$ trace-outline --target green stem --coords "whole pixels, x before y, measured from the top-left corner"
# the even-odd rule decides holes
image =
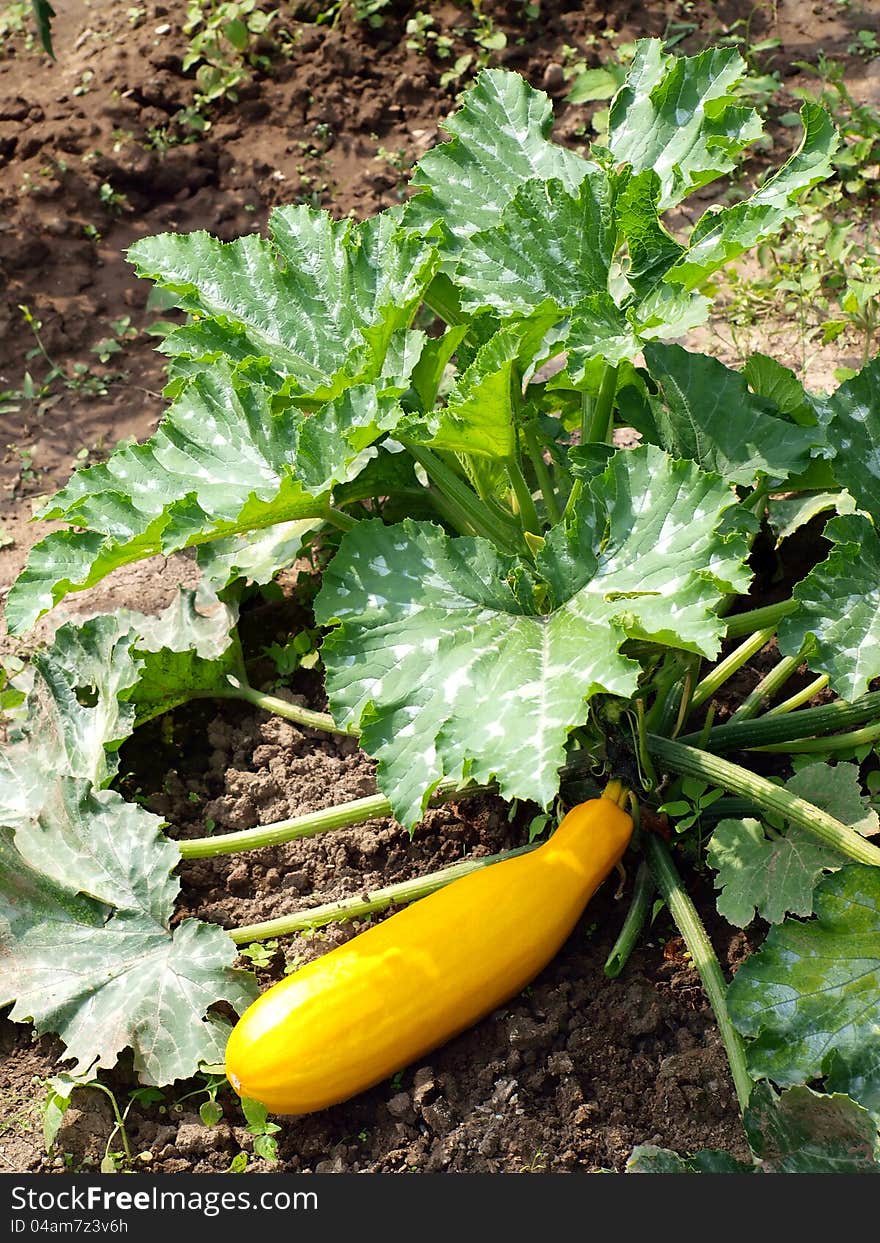
[[[726,624],[726,638],[731,639],[738,638],[769,627],[775,628],[782,619],[797,608],[797,603],[790,599],[728,617]]]
[[[656,835],[646,835],[645,847],[651,870],[659,890],[669,909],[699,974],[706,994],[711,1004],[726,1051],[741,1114],[747,1108],[752,1090],[753,1082],[747,1068],[745,1049],[742,1039],[731,1021],[726,1002],[727,987],[717,957],[697,912],[681,881],[667,847]]]
[[[116,1124],[116,1128],[120,1133],[126,1158],[129,1163],[133,1160],[125,1123],[125,1118],[120,1112],[118,1103],[114,1094],[108,1087],[96,1081],[92,1081],[86,1086],[96,1088],[105,1094],[110,1100]],[[112,1132],[105,1147],[105,1158],[108,1154],[110,1144],[113,1138]]]
[[[324,519],[331,525],[345,532],[354,529],[358,524],[358,520],[341,510],[329,505],[323,515]]]
[[[562,512],[548,465],[543,456],[543,448],[538,438],[534,424],[527,424],[524,428],[523,433],[526,446],[544,501],[549,522],[553,525],[560,520]]]
[[[637,871],[631,902],[624,923],[605,963],[604,974],[609,978],[615,978],[620,975],[638,940],[651,908],[651,903],[655,889],[654,881],[647,863],[642,860]]]
[[[274,846],[319,835],[323,833],[364,823],[372,819],[392,816],[392,805],[384,795],[376,794],[266,825],[214,836],[180,840],[177,843],[182,859],[205,858]],[[461,789],[452,780],[440,784],[431,801],[432,806],[459,797],[469,797],[495,790],[493,786],[471,786]]]
[[[751,751],[793,753],[800,753],[845,751],[876,742],[880,737],[880,723],[876,723],[848,733],[827,736],[745,748]]]
[[[766,675],[758,683],[729,719],[731,722],[751,719],[758,715],[787,681],[794,675],[804,658],[803,653],[795,657],[785,657]]]
[[[761,776],[718,756],[687,746],[680,742],[649,735],[646,741],[649,750],[661,761],[679,774],[695,776],[734,793],[751,799],[766,811],[775,812],[853,860],[872,866],[880,866],[880,850],[850,828],[821,809]]]
[[[751,634],[723,660],[701,680],[694,690],[690,708],[695,709],[714,695],[727,680],[731,677],[765,646],[774,635],[776,629],[771,626]]]
[[[355,727],[339,727],[329,714],[319,712],[290,703],[280,698],[257,690],[245,683],[240,683],[236,686],[230,684],[228,688],[211,691],[208,697],[215,698],[238,699],[249,703],[268,712],[303,726],[339,735],[358,737],[360,731]]]
[[[472,489],[434,453],[423,446],[407,443],[406,447],[414,458],[423,468],[431,480],[445,495],[448,504],[455,507],[463,521],[469,524],[480,535],[488,539],[505,552],[515,552],[517,544],[512,528],[501,522],[496,515],[487,508]]]
[[[509,457],[505,463],[507,471],[516,500],[524,530],[536,535],[540,534],[541,528],[540,522],[531,492],[518,462],[514,457]]]
[[[618,378],[618,366],[606,364],[598,395],[590,413],[586,429],[586,443],[593,442],[610,443],[613,426],[612,418]]]
[[[827,674],[822,674],[801,690],[775,707],[769,710],[768,716],[784,715],[800,707],[828,686],[830,679]]]
[[[299,913],[229,930],[232,939],[237,945],[290,934],[298,931],[320,927],[333,922],[342,922],[385,910],[392,905],[412,902],[437,890],[470,873],[536,849],[538,844],[534,843],[492,856],[466,860],[433,873],[378,889],[367,895],[324,904]]]
[[[758,720],[720,725],[711,730],[706,745],[714,751],[732,750],[748,746],[756,746],[836,733],[846,728],[858,726],[880,718],[880,691],[868,693],[851,703],[837,701],[789,714],[769,713]],[[683,743],[695,743],[700,737],[698,731],[680,739]]]

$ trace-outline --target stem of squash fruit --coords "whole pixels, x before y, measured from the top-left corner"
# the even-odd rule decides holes
[[[669,909],[699,974],[705,991],[712,1007],[725,1048],[741,1114],[748,1105],[753,1085],[747,1066],[744,1043],[731,1021],[726,1002],[726,985],[719,962],[700,918],[681,881],[667,847],[657,836],[652,834],[645,837],[645,848],[653,876],[659,890]]]
[[[534,843],[495,855],[466,860],[422,877],[415,878],[350,898],[317,906],[303,912],[229,930],[232,940],[239,945],[320,927],[333,922],[342,922],[383,911],[395,904],[405,904],[426,896],[468,874],[499,862],[525,854],[537,848],[540,843]]]
[[[818,807],[763,777],[720,757],[673,740],[648,735],[646,739],[648,750],[660,761],[678,774],[694,776],[754,801],[763,810],[776,813],[851,859],[870,866],[880,866],[880,850],[852,829]]]
[[[770,626],[751,634],[700,681],[694,690],[690,706],[692,711],[712,697],[720,688],[727,681],[768,643],[775,633],[775,627]]]
[[[655,884],[647,863],[643,860],[640,864],[636,875],[632,897],[624,923],[604,965],[604,974],[609,978],[615,978],[620,975],[637,943],[651,907],[651,903],[655,890]]]

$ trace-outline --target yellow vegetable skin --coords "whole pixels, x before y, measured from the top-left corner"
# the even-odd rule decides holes
[[[516,994],[537,975],[562,946],[595,890],[622,857],[631,836],[632,818],[619,805],[626,797],[619,783],[611,781],[603,796],[572,808],[549,841],[536,850],[462,877],[303,967],[269,989],[250,1006],[232,1031],[226,1050],[226,1074],[237,1092],[281,1114],[302,1114],[320,1110],[363,1091],[442,1044]]]

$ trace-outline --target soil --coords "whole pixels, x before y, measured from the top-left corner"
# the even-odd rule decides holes
[[[382,27],[372,28],[343,4],[336,24],[317,24],[318,4],[286,4],[249,82],[211,109],[209,129],[193,135],[175,118],[194,101],[194,73],[181,68],[187,46],[180,6],[69,0],[54,22],[55,63],[17,34],[0,49],[0,586],[4,595],[45,526],[29,526],[32,510],[82,463],[102,459],[123,437],[146,438],[162,414],[164,373],[150,326],[167,315],[125,263],[125,248],[136,238],[162,231],[204,228],[225,239],[263,228],[271,206],[301,200],[362,217],[400,199],[408,169],[437,139],[461,82],[440,83],[457,56],[474,52],[472,11],[448,2],[425,7],[453,50],[447,61],[407,46],[405,23],[421,6],[393,1]],[[249,1153],[251,1170],[515,1172],[621,1170],[634,1143],[656,1143],[685,1151],[713,1145],[746,1155],[722,1045],[698,981],[664,913],[615,983],[601,969],[626,908],[631,876],[619,900],[606,885],[555,962],[522,995],[419,1065],[342,1106],[302,1120],[281,1120],[277,1165],[258,1158],[234,1096],[220,1093],[223,1120],[208,1128],[199,1119],[199,1083],[177,1084],[161,1100],[133,1104],[126,1128],[141,1167],[164,1172],[226,1170],[238,1152]],[[373,791],[372,766],[357,748],[235,706],[189,708],[125,746],[124,780],[184,835],[266,823]],[[747,19],[751,36],[781,39],[775,62],[789,88],[809,81],[794,63],[823,53],[846,63],[857,99],[880,104],[880,65],[847,52],[860,29],[877,29],[880,2],[851,6],[690,2],[686,4],[543,0],[537,20],[514,1],[482,5],[509,39],[492,57],[550,92],[557,106],[559,139],[580,143],[586,114],[565,104],[567,48],[597,63],[606,40],[685,32],[678,50],[691,51]],[[412,838],[389,820],[245,856],[185,865],[179,917],[192,913],[229,927],[415,876],[467,855],[487,854],[522,841],[527,817],[508,822],[506,805],[489,798],[435,809]],[[60,1043],[0,1019],[0,1171],[93,1168],[118,1142],[107,1097],[96,1091],[77,1092],[49,1156],[40,1134],[43,1084],[59,1067]],[[4,637],[0,651],[25,652],[68,615],[129,605],[156,611],[198,573],[188,556],[131,566],[67,602],[23,644]],[[264,983],[355,934],[362,923],[286,939],[258,974]],[[696,877],[694,893],[724,967],[732,972],[752,947],[748,937],[716,919],[710,885]],[[797,365],[785,326],[767,324],[765,349]],[[812,359],[817,384],[845,359],[838,349]],[[106,1081],[124,1105],[133,1083],[124,1063]],[[321,689],[306,677],[291,690],[317,703]],[[725,358],[726,341],[710,332],[712,352]]]

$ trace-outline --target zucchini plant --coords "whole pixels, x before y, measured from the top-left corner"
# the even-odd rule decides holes
[[[233,967],[237,946],[415,899],[486,861],[477,860],[365,896],[227,932],[192,918],[170,928],[178,860],[266,847],[389,813],[411,828],[434,800],[487,788],[549,808],[568,782],[626,769],[643,805],[675,808],[691,779],[705,819],[719,820],[707,846],[724,916],[740,927],[758,914],[772,925],[766,944],[727,985],[676,870],[676,851],[644,832],[639,883],[609,975],[622,969],[656,885],[679,923],[717,1014],[758,1168],[874,1167],[880,1111],[880,849],[869,840],[877,825],[854,764],[880,735],[880,644],[880,363],[874,361],[831,395],[810,393],[785,366],[756,353],[741,372],[675,343],[710,314],[714,273],[797,217],[798,195],[829,175],[838,137],[821,107],[804,105],[800,146],[743,199],[705,209],[689,227],[681,203],[738,167],[763,125],[740,91],[746,67],[732,48],[679,58],[643,39],[610,106],[607,144],[581,152],[553,143],[551,102],[512,71],[484,70],[446,125],[450,137],[416,166],[409,201],[359,224],[299,205],[274,210],[268,234],[222,243],[203,232],[145,238],[129,248],[137,272],[165,289],[188,318],[166,336],[169,408],[155,435],[75,474],[39,515],[66,524],[38,543],[6,603],[9,628],[21,633],[67,595],[140,558],[195,548],[203,583],[156,619],[125,611],[63,626],[33,661],[33,681],[3,756],[0,1001],[15,1001],[12,1015],[60,1035],[79,1074],[97,1074],[129,1047],[144,1083],[165,1083],[221,1061],[229,1027],[214,1003],[242,1010],[256,993],[253,977]],[[377,762],[377,795],[279,824],[176,842],[113,788],[119,744],[146,720],[194,698],[237,698],[315,727],[354,735]],[[306,546],[322,548],[323,576],[315,607],[330,712],[303,710],[251,687],[235,628],[242,585],[267,583]],[[824,510],[829,551],[784,600],[755,608],[749,597],[753,543],[768,523],[788,533]],[[717,691],[776,635],[780,660],[724,724],[713,721]],[[728,756],[771,749],[813,757],[783,784]],[[722,1168],[718,1154],[686,1159],[643,1149],[632,1168]],[[815,680],[782,701],[784,685],[806,663]],[[824,687],[833,701],[804,707]]]

